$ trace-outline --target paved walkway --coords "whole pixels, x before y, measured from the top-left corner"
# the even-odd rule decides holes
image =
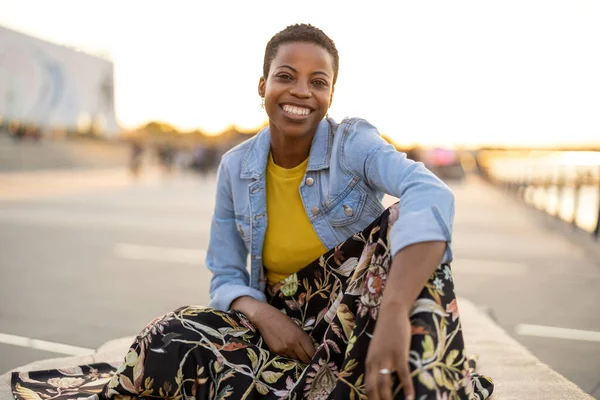
[[[38,200],[51,197],[55,198],[73,194],[84,193],[129,187],[132,183],[145,184],[152,184],[161,179],[160,171],[155,167],[147,167],[139,178],[134,178],[126,168],[76,169],[8,172],[0,173],[0,201]]]
[[[43,278],[48,269],[57,268],[47,279],[55,279],[55,292],[45,291],[43,298],[50,305],[55,298],[64,307],[77,306],[66,301],[63,286],[71,296],[86,298],[85,282],[94,275],[96,298],[107,299],[101,304],[89,302],[88,313],[75,321],[71,317],[76,310],[55,311],[53,319],[47,321],[48,333],[36,322],[40,317],[14,314],[20,309],[29,310],[35,299],[35,290],[25,301],[0,312],[0,325],[6,334],[21,335],[93,349],[103,340],[137,333],[139,328],[160,310],[206,300],[208,273],[201,263],[188,262],[190,250],[203,251],[206,245],[208,224],[214,196],[214,182],[187,178],[174,178],[169,185],[166,180],[148,177],[145,185],[129,185],[124,171],[104,170],[81,176],[79,172],[0,176],[0,227],[4,226],[1,269],[6,277],[4,296],[9,298],[13,285],[35,271]],[[490,310],[501,327],[532,351],[536,356],[588,392],[600,399],[600,343],[595,338],[600,329],[600,313],[596,310],[600,300],[600,268],[583,249],[570,241],[560,232],[546,229],[534,212],[485,182],[470,177],[466,182],[451,184],[457,199],[453,249],[455,254],[454,268],[458,295]],[[141,279],[150,290],[162,293],[155,299],[139,299],[127,295],[129,283]],[[157,258],[151,262],[132,258],[130,252],[144,246],[151,246]],[[45,256],[44,270],[36,266],[37,252]],[[103,279],[116,275],[124,278],[109,285]],[[123,313],[123,302],[136,311],[135,315]],[[167,270],[160,280],[169,280],[170,284],[158,283],[154,277]],[[15,236],[26,238],[42,238],[23,244]],[[123,257],[123,243],[127,244],[128,256]],[[32,288],[43,287],[43,283],[31,282]],[[36,353],[38,359],[51,356]],[[11,191],[3,183],[12,182]],[[482,360],[483,366],[493,360]],[[104,321],[100,330],[97,321]]]
[[[453,246],[455,257],[454,267],[458,294],[481,307],[487,307],[500,326],[543,361],[593,395],[600,399],[600,289],[600,260],[592,258],[589,253],[559,230],[551,230],[540,215],[498,189],[475,177],[469,177],[467,183],[453,186],[457,201]]]

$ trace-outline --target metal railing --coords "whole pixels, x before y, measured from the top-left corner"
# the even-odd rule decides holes
[[[598,241],[600,241],[600,164],[596,165],[592,163],[577,163],[576,153],[571,162],[564,164],[556,161],[560,157],[553,157],[549,152],[523,152],[516,154],[499,151],[485,151],[478,154],[476,158],[480,175],[492,183],[503,188],[514,196],[534,207],[570,224],[575,228],[588,232]],[[595,155],[600,158],[600,153]]]

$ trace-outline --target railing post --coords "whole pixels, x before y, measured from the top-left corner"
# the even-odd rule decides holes
[[[562,205],[563,205],[567,183],[567,166],[558,166],[557,190],[557,207],[556,216],[559,220],[561,217]]]
[[[576,221],[577,217],[577,213],[579,206],[580,188],[581,184],[580,179],[580,175],[577,171],[574,182],[573,205],[573,214],[571,223],[575,228],[577,225]]]
[[[598,173],[598,183],[597,181],[598,189],[598,210],[597,221],[595,229],[593,234],[594,234],[596,240],[600,239],[600,168],[599,166]]]

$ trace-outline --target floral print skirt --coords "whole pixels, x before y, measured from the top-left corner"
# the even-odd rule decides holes
[[[392,258],[387,237],[398,210],[395,204],[369,226],[329,251],[297,273],[268,289],[268,302],[294,320],[314,340],[316,352],[308,365],[296,360],[277,355],[269,350],[257,329],[242,313],[234,310],[226,312],[200,306],[183,307],[154,320],[138,335],[120,366],[98,364],[59,370],[12,374],[13,395],[19,400],[115,399],[157,398],[182,400],[209,399],[366,399],[365,380],[365,359],[376,322]],[[474,360],[466,356],[450,265],[440,265],[427,282],[411,310],[412,339],[410,353],[410,368],[417,399],[487,399],[494,390],[491,378],[476,374]],[[396,398],[403,398],[399,383],[395,379],[393,391]]]

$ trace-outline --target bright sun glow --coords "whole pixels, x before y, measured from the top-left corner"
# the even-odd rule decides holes
[[[179,2],[95,0],[3,0],[0,4],[0,24],[54,42],[109,54],[115,65],[116,113],[122,127],[133,127],[151,120],[160,120],[184,129],[199,128],[216,133],[232,123],[246,129],[258,126],[266,119],[257,92],[264,48],[270,37],[290,23],[305,22],[318,26],[334,39],[340,52],[340,74],[330,115],[338,119],[354,115],[368,119],[400,144],[529,145],[569,144],[600,144],[600,2],[592,0],[551,1],[540,0],[404,2],[391,8],[388,2],[304,1],[301,7],[276,1]]]

